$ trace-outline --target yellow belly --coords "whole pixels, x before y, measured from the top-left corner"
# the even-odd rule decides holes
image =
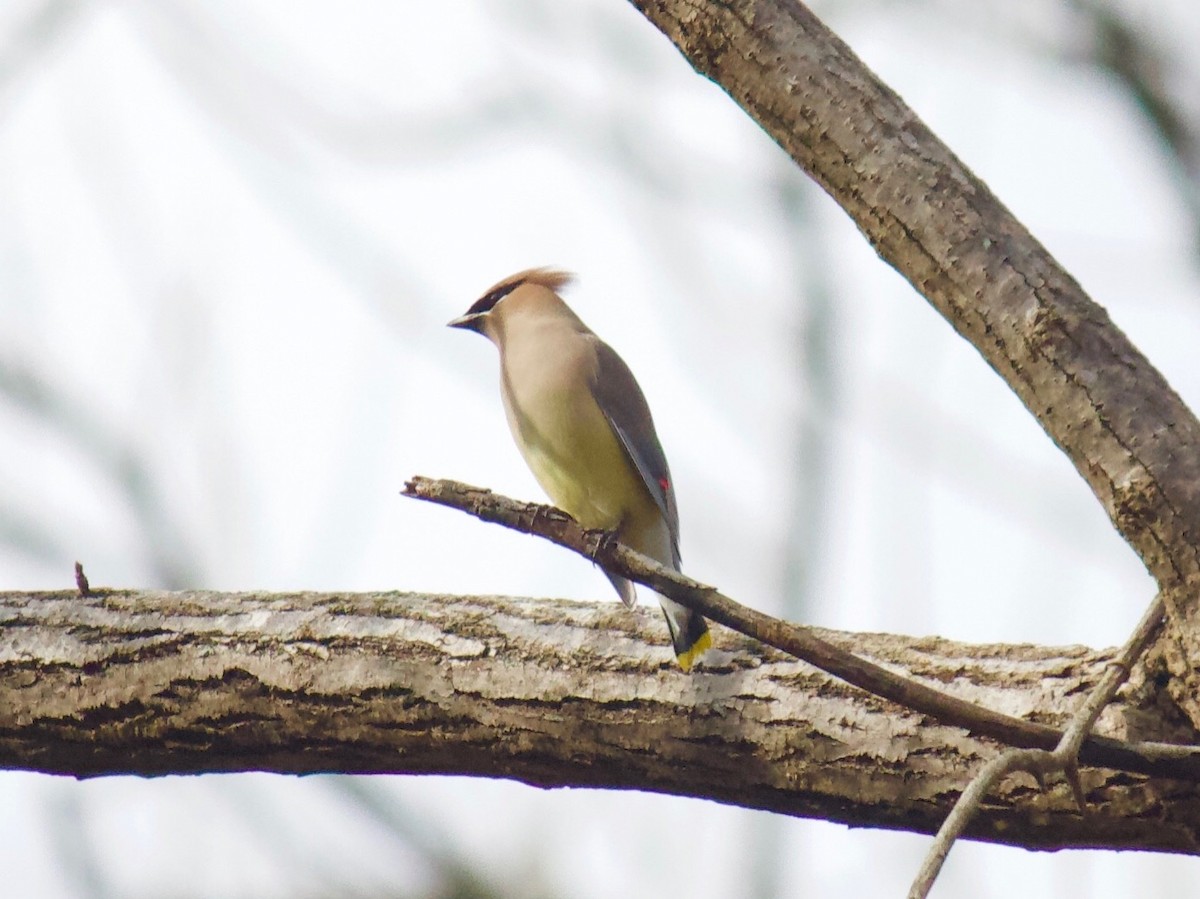
[[[533,474],[552,501],[587,528],[622,529],[622,525],[648,523],[648,516],[659,517],[657,507],[603,414],[588,395],[575,404],[564,402],[542,402],[535,404],[535,409],[553,409],[553,414],[530,414],[529,403],[518,409],[506,401],[509,423],[516,441]]]

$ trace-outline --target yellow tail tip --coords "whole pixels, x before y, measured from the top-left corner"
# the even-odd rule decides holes
[[[677,661],[684,673],[689,673],[695,663],[703,653],[712,646],[712,637],[710,631],[706,630],[698,640],[684,652],[677,654]]]

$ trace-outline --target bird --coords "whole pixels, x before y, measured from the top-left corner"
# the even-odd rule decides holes
[[[623,544],[678,572],[680,568],[678,513],[673,481],[644,395],[626,363],[575,314],[558,293],[575,279],[567,272],[545,267],[517,272],[494,285],[448,326],[474,331],[488,338],[499,350],[502,401],[511,433],[526,463],[552,501],[585,528],[607,531]],[[686,673],[713,643],[704,617],[659,594],[678,664]],[[604,570],[620,598],[631,609],[636,603],[635,585],[628,579]]]

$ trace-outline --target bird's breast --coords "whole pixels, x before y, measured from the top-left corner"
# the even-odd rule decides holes
[[[553,358],[508,354],[502,365],[502,392],[506,414],[513,436],[533,474],[552,501],[587,528],[615,529],[657,513],[657,508],[592,394],[590,386],[591,371],[586,357],[562,353]]]

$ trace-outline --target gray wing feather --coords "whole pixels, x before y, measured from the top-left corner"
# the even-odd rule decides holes
[[[628,367],[615,351],[596,338],[597,365],[591,385],[593,395],[668,524],[675,564],[679,565],[679,523],[674,491],[666,459],[656,434],[648,405],[640,388]]]

